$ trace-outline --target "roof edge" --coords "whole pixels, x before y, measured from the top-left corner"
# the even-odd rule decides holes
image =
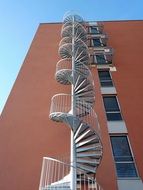
[[[102,20],[92,21],[94,20],[90,21],[85,21],[88,22],[130,22],[143,21],[143,19],[137,19],[133,20],[104,20],[100,21]],[[40,25],[45,24],[63,24],[63,22],[42,22],[44,23],[40,23]]]

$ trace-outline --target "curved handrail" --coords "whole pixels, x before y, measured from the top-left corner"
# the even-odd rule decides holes
[[[83,43],[83,46],[77,47],[79,46],[75,46],[75,50],[74,54],[76,62],[77,61],[85,61],[85,62],[89,60],[89,52],[87,50],[86,45],[85,47]],[[63,44],[63,45],[59,47],[59,55],[62,56],[60,57],[64,59],[65,58],[72,58],[73,54],[72,47],[72,43],[66,43],[68,44]]]
[[[72,69],[71,63],[71,59],[69,58],[64,58],[66,59],[62,59],[58,61],[56,67],[56,71],[55,75],[57,75],[58,72],[66,71],[67,69],[67,73],[69,71],[73,72],[80,74],[84,77],[88,77],[88,81],[89,79],[94,86],[94,83],[91,72],[88,67],[88,65],[87,67],[84,63],[80,62],[75,63],[75,66],[76,70],[74,71]]]
[[[86,42],[79,38],[75,38],[75,46],[78,46],[80,48],[85,48],[88,52],[88,47],[86,43]],[[60,47],[66,44],[72,44],[72,38],[70,37],[65,37],[63,38],[62,38],[59,44],[59,48]]]
[[[71,107],[71,97],[72,95],[71,94],[59,93],[61,94],[57,94],[52,97],[51,104],[50,113],[50,117],[51,119],[52,114],[61,113],[69,115],[73,116],[72,115],[71,113],[70,115]],[[97,115],[91,106],[90,105],[90,110],[88,109],[89,107],[87,107],[88,114],[83,116],[79,118],[80,120],[88,124],[92,130],[95,130],[99,137],[101,137],[100,126],[99,127],[98,119]],[[87,104],[83,101],[81,101],[82,103],[86,105]],[[82,113],[81,114],[82,116]]]
[[[73,22],[74,19],[74,22],[83,23],[84,23],[84,22],[83,18],[76,13],[72,11],[68,11],[64,16],[63,18],[63,22],[65,23],[69,23]]]
[[[82,171],[79,170],[81,169],[76,168],[69,163],[66,163],[62,161],[58,160],[54,158],[48,157],[43,157],[42,169],[41,173],[41,177],[40,181],[39,190],[47,190],[53,187],[53,188],[57,188],[59,187],[64,189],[65,187],[70,189],[70,172],[71,168],[74,168],[77,172],[78,178],[77,189],[80,190],[86,187],[87,188],[93,189],[96,190],[103,190],[101,186],[97,183],[96,179],[92,177],[90,177],[85,173]],[[48,175],[49,171],[52,173],[52,177]]]
[[[76,39],[80,39],[85,42],[87,41],[87,37],[85,29],[81,26],[80,25],[76,25],[78,26],[75,26],[75,33],[74,38]],[[67,26],[62,29],[61,33],[61,37],[63,38],[68,37],[72,38],[73,37],[72,34],[72,24],[71,26]]]

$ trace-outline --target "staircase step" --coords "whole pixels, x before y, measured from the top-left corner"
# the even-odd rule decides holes
[[[86,97],[88,100],[87,96],[94,97],[95,95],[93,89],[89,91],[80,92],[79,94],[76,94],[76,97],[81,97],[79,98]]]
[[[88,90],[93,89],[93,86],[91,82],[87,79],[83,81],[85,82],[81,84],[79,84],[81,85],[76,88],[74,88],[75,93],[77,93],[83,90],[87,91]]]
[[[92,96],[85,97],[87,96],[84,97],[83,95],[82,98],[81,96],[79,101],[79,98],[76,98],[76,104],[81,104],[82,106],[83,102],[87,102],[85,103],[92,105],[95,100],[96,99]]]
[[[74,91],[76,91],[85,83],[86,79],[87,78],[81,77],[79,74],[77,78],[76,77],[76,82],[74,86]]]
[[[74,135],[74,139],[76,139],[79,133],[79,132],[81,129],[83,125],[83,123],[81,123],[76,131]]]
[[[80,126],[81,122],[79,119],[80,118],[75,117],[72,115],[68,115],[65,119],[65,121],[68,125],[69,123],[70,129],[71,127],[75,134],[75,130],[76,132],[79,126]]]
[[[80,147],[84,145],[92,144],[96,143],[95,137],[93,137],[87,140],[82,141],[84,142],[80,142],[76,144],[76,148]]]
[[[82,170],[86,172],[86,173],[89,172],[96,173],[95,168],[96,170],[96,167],[88,166],[87,166],[80,164],[77,163],[77,167]]]
[[[80,93],[88,91],[92,91],[93,89],[92,85],[89,83],[88,85],[82,86],[77,90],[75,91],[76,95]]]
[[[85,147],[81,148],[77,148],[76,151],[78,153],[83,152],[94,151],[98,150],[96,151],[100,151],[102,148],[100,144],[96,145],[92,145]]]
[[[77,159],[77,163],[82,163],[91,164],[98,165],[99,164],[99,160],[95,159],[91,159],[87,158],[89,159]]]
[[[76,107],[79,111],[79,113],[83,113],[86,112],[90,113],[92,103],[86,102],[86,101],[85,97],[84,99],[79,101],[80,100],[76,101]]]
[[[88,129],[84,131],[86,132],[84,132],[79,136],[75,139],[75,143],[77,143],[82,140],[88,136],[92,135],[92,133],[90,129],[88,128]]]
[[[89,126],[83,123],[81,123],[74,135],[74,139],[77,139],[75,138],[79,137],[80,134],[84,131],[89,128]]]
[[[95,134],[90,132],[88,136],[87,134],[83,139],[81,139],[78,143],[88,140],[95,138],[93,139],[97,140],[95,136]]]
[[[91,157],[96,158],[100,158],[101,157],[101,153],[96,153],[98,154],[94,153],[77,153],[77,158]]]

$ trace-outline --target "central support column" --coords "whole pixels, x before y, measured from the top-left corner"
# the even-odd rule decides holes
[[[72,74],[73,82],[71,88],[71,112],[73,116],[76,116],[76,110],[75,112],[76,107],[76,103],[74,90],[75,80],[75,39],[74,35],[75,36],[74,20],[74,16],[73,14],[72,29]],[[71,133],[71,166],[72,164],[71,171],[71,190],[76,190],[77,183],[77,179],[76,164],[76,149],[74,141],[74,134],[72,130]],[[73,128],[74,126],[74,118],[73,120]]]

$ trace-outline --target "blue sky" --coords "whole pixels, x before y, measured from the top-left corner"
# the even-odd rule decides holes
[[[0,0],[0,112],[1,112],[7,99],[25,57],[32,40],[34,36],[39,23],[52,22],[57,22],[62,21],[63,15],[68,11],[73,10],[80,14],[86,20],[92,20],[96,21],[101,20],[101,21],[108,20],[143,20],[143,0],[35,0],[20,0],[22,1],[14,0]]]

